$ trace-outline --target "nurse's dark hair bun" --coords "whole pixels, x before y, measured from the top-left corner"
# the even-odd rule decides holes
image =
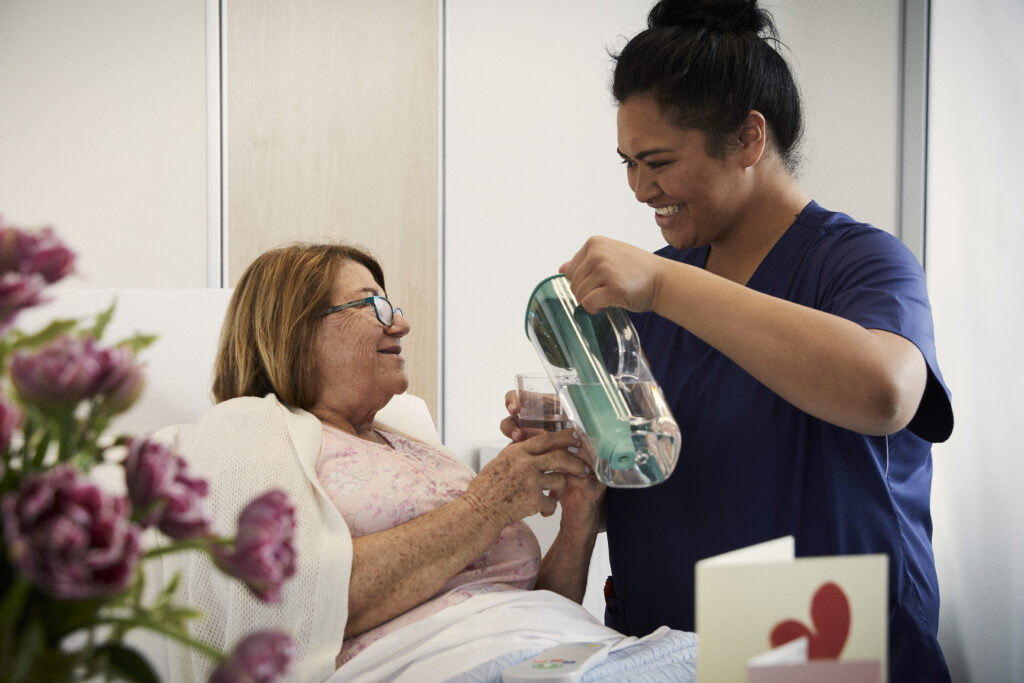
[[[795,172],[798,161],[797,146],[802,130],[802,114],[799,93],[788,65],[777,49],[782,47],[770,11],[759,6],[757,0],[659,0],[649,12],[647,28],[629,40],[616,59],[611,91],[616,102],[621,105],[634,96],[653,96],[664,118],[678,127],[696,129],[706,133],[706,150],[712,157],[722,159],[738,145],[739,131],[751,110],[763,115],[771,142],[790,171]]]
[[[773,33],[773,26],[770,16],[765,10],[758,8],[756,0],[661,0],[651,10],[648,17],[648,28],[658,28],[678,26],[691,30],[703,29],[721,33],[748,33],[759,34],[767,28]]]

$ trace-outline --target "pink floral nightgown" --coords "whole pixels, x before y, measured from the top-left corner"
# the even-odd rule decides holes
[[[387,432],[380,432],[394,448],[367,441],[326,424],[316,470],[318,479],[350,528],[351,536],[357,537],[392,528],[454,500],[466,490],[473,476],[471,470],[449,455],[430,446]],[[525,523],[517,522],[505,528],[491,547],[447,582],[437,594],[420,605],[377,627],[344,642],[335,663],[339,667],[375,641],[404,626],[418,621],[474,595],[511,588],[528,589],[533,587],[539,569],[540,549],[536,538]]]

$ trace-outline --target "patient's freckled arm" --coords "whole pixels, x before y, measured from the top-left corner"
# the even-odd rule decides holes
[[[543,494],[548,490],[556,498],[566,492],[566,477],[585,475],[583,463],[565,450],[572,442],[571,434],[567,431],[542,434],[507,447],[473,479],[467,491],[455,501],[391,529],[353,539],[353,563],[349,589],[349,616],[344,635],[347,639],[373,628],[422,603],[437,593],[447,581],[484,552],[510,523],[536,513],[551,515],[555,509],[555,500]]]

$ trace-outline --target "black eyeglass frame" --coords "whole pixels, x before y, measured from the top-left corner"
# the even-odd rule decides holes
[[[400,307],[395,307],[386,297],[379,295],[375,295],[366,298],[330,307],[324,311],[323,317],[346,309],[369,305],[373,305],[375,314],[379,322],[386,327],[391,327],[394,323],[394,315],[405,316]],[[381,302],[386,305],[386,311],[390,313],[390,319],[385,321],[384,316]]]

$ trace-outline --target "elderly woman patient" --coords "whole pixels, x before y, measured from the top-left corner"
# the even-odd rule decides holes
[[[199,422],[162,431],[199,473],[235,484],[209,498],[214,523],[228,526],[251,495],[273,485],[285,489],[296,508],[297,573],[283,588],[281,603],[270,607],[254,599],[244,588],[206,569],[204,556],[166,555],[163,572],[182,571],[184,597],[207,613],[192,633],[224,648],[248,630],[275,628],[291,631],[297,652],[289,680],[446,680],[467,672],[478,680],[500,676],[501,668],[562,642],[589,641],[611,644],[620,652],[655,647],[647,658],[695,666],[695,646],[666,629],[640,642],[601,625],[578,604],[583,596],[601,489],[580,457],[572,430],[541,434],[507,447],[476,476],[448,451],[408,436],[399,425],[377,423],[376,414],[408,386],[401,346],[411,324],[386,297],[383,271],[374,257],[344,244],[296,244],[263,253],[247,270],[236,287],[223,327],[212,389],[218,404]],[[521,519],[534,513],[551,514],[561,505],[560,533],[542,560],[537,540]],[[203,676],[211,664],[195,654],[171,649],[167,666],[174,681]]]

